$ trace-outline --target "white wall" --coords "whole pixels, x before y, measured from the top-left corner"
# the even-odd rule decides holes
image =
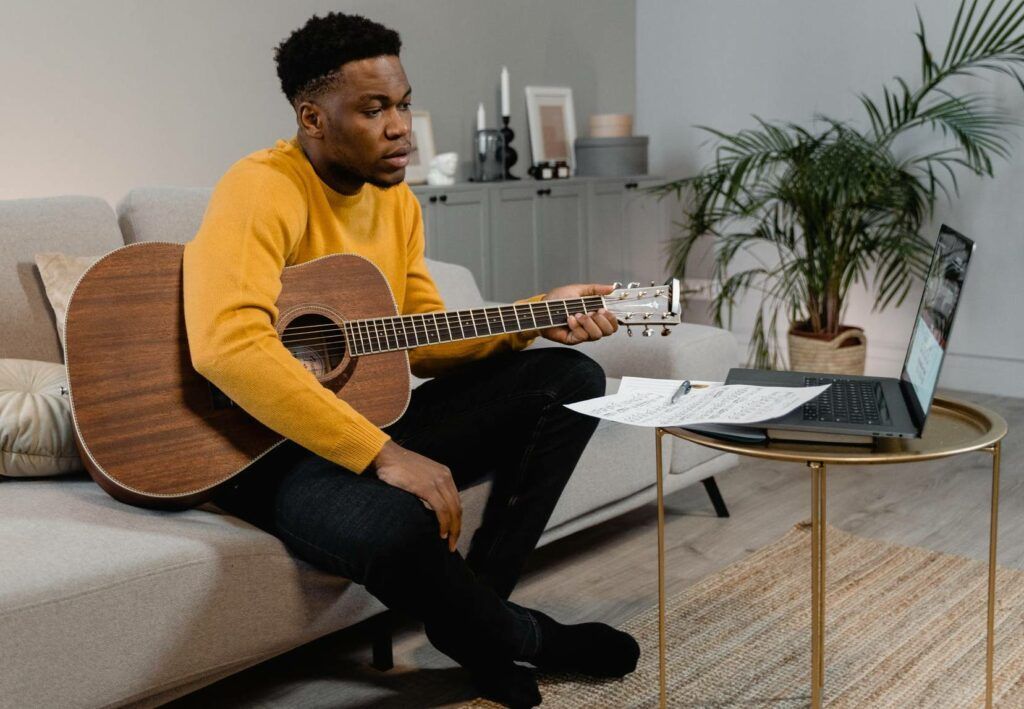
[[[341,0],[4,0],[0,25],[0,199],[68,194],[98,195],[115,204],[131,187],[154,185],[211,186],[236,159],[295,133],[294,114],[280,91],[273,61],[273,48],[312,15],[334,10],[359,13],[399,30],[403,40],[403,61],[414,90],[414,107],[431,112],[438,152],[453,150],[467,156],[479,100],[485,103],[492,125],[497,126],[499,69],[507,64],[511,75],[512,123],[520,158],[515,170],[524,175],[530,156],[523,88],[527,84],[573,87],[578,124],[584,126],[590,112],[632,112],[634,95],[634,4],[620,0]]]
[[[915,6],[913,0],[688,0],[637,0],[637,131],[650,136],[652,172],[677,176],[692,174],[709,161],[708,135],[694,127],[703,124],[731,132],[753,124],[751,115],[807,123],[815,112],[864,123],[857,93],[879,97],[882,83],[897,74],[913,80],[919,76]],[[1011,162],[997,162],[995,179],[962,178],[960,198],[951,205],[942,204],[927,234],[933,237],[942,221],[975,239],[978,244],[940,385],[1024,397],[1024,130],[1019,130]],[[867,327],[869,372],[898,376],[919,295],[914,295],[903,308],[872,314],[870,297],[862,291],[853,298],[846,321]],[[943,49],[958,5],[954,0],[931,1],[920,4],[933,52]],[[974,82],[971,88],[992,92],[1015,112],[1024,109],[1024,97],[1013,81],[996,80],[990,83]],[[741,309],[733,330],[743,342],[752,327],[750,302]],[[709,260],[691,262],[694,277],[710,273]]]

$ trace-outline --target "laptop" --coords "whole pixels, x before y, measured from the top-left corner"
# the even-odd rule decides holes
[[[773,439],[850,443],[870,443],[881,437],[915,438],[920,436],[933,399],[975,243],[943,224],[936,242],[900,377],[890,378],[734,368],[729,373],[725,383],[799,387],[832,384],[823,394],[785,416],[745,427]]]

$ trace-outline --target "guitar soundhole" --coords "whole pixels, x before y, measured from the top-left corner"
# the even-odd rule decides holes
[[[312,313],[300,315],[289,322],[282,334],[282,342],[291,353],[312,373],[319,378],[324,377],[341,363],[345,354],[345,341],[343,333],[336,323],[323,315]]]

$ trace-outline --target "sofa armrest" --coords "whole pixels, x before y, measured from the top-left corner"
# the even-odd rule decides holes
[[[731,333],[722,329],[698,324],[683,323],[671,329],[671,335],[663,337],[657,334],[648,338],[640,337],[636,329],[632,338],[626,336],[624,326],[614,335],[595,342],[578,345],[579,350],[600,363],[609,377],[637,376],[667,379],[693,379],[723,381],[729,370],[738,364],[737,342]],[[531,347],[562,346],[539,338]]]

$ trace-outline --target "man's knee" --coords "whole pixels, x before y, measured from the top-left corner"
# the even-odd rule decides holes
[[[602,366],[585,354],[577,349],[565,347],[553,347],[537,350],[538,353],[544,353],[542,365],[549,371],[553,385],[557,388],[558,398],[563,403],[570,403],[603,396],[606,390],[606,376]]]

